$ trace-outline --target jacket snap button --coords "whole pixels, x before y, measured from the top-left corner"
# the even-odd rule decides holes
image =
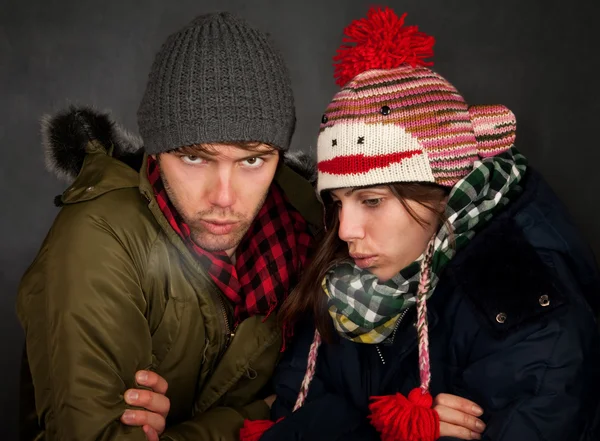
[[[546,307],[550,305],[549,295],[542,295],[539,299],[539,303],[542,307]]]
[[[502,324],[505,323],[506,319],[507,319],[507,315],[506,314],[501,312],[502,313],[497,314],[496,319],[497,322]]]

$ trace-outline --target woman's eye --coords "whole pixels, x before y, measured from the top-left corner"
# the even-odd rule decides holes
[[[181,156],[182,161],[185,163],[193,165],[201,164],[204,160],[204,159],[198,156],[190,155],[183,155],[185,156]]]
[[[257,157],[254,157],[246,159],[241,163],[246,167],[251,168],[257,168],[259,167],[265,162],[264,159]]]
[[[383,199],[384,198],[374,198],[370,199],[365,199],[362,203],[368,207],[375,207],[380,205]]]

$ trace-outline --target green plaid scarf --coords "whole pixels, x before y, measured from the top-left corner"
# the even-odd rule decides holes
[[[401,313],[415,304],[423,256],[403,269],[395,277],[384,283],[379,282],[375,275],[349,262],[340,263],[326,275],[322,285],[328,298],[329,312],[340,335],[355,342],[375,344],[383,342],[391,335]],[[439,279],[439,275],[457,252],[466,246],[478,231],[523,190],[519,184],[527,168],[526,158],[514,147],[499,155],[475,162],[473,170],[452,188],[446,208],[447,223],[441,227],[435,238],[433,254],[431,260],[431,281],[427,299],[432,295]],[[454,246],[451,245],[451,231],[454,237]]]

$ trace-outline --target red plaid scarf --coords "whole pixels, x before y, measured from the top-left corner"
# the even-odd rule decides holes
[[[281,189],[275,183],[271,186],[265,202],[236,250],[236,262],[234,266],[225,252],[209,252],[196,245],[192,239],[190,228],[181,218],[169,200],[161,178],[157,161],[148,156],[148,177],[161,210],[171,226],[207,270],[214,282],[235,306],[235,319],[236,325],[247,317],[259,314],[269,315],[287,296],[296,283],[300,270],[306,265],[307,256],[314,240],[308,231],[308,224],[286,199]]]

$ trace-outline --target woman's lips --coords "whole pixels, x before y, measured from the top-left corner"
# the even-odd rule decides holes
[[[356,265],[357,266],[362,269],[365,269],[373,266],[375,262],[377,256],[375,255],[370,255],[355,253],[350,254],[350,256],[354,261]]]

